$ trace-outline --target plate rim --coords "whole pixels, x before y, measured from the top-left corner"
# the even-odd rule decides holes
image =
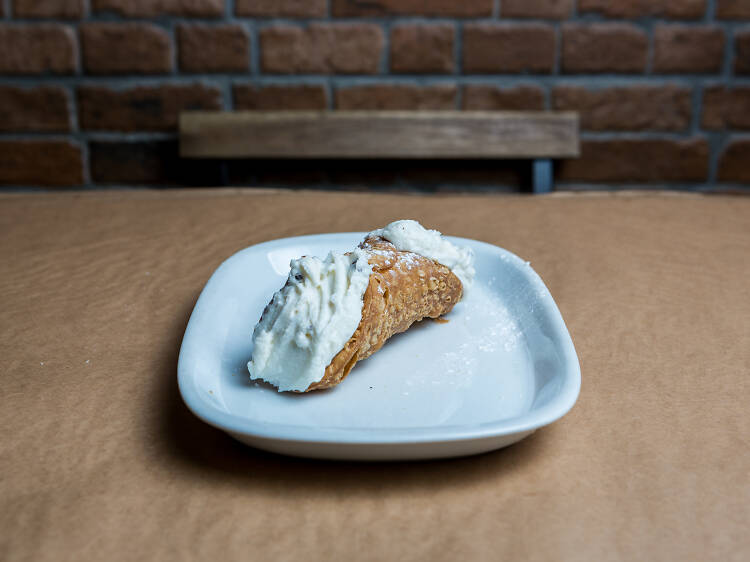
[[[187,367],[189,346],[194,338],[196,311],[200,311],[202,304],[222,273],[244,254],[315,239],[317,241],[341,237],[350,237],[355,240],[363,239],[367,232],[331,232],[273,239],[249,246],[236,252],[223,261],[213,272],[204,286],[193,308],[182,339],[177,366],[178,387],[184,403],[195,416],[218,429],[250,438],[291,442],[350,445],[422,444],[481,439],[494,439],[502,436],[532,431],[550,424],[564,416],[575,404],[580,393],[581,381],[580,363],[570,334],[554,299],[541,278],[527,262],[515,254],[499,246],[478,240],[452,236],[445,237],[454,242],[481,246],[506,258],[513,263],[529,283],[544,291],[547,311],[556,333],[560,336],[565,372],[560,390],[544,406],[530,410],[519,416],[488,422],[450,426],[391,428],[340,428],[283,424],[253,420],[222,411],[200,396],[193,382],[193,372]]]

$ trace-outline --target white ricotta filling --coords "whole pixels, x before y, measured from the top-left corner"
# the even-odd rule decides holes
[[[361,320],[364,295],[372,269],[364,251],[358,249],[348,255],[331,253],[324,260],[314,257],[305,257],[291,261],[288,281],[283,288],[275,293],[253,333],[254,346],[252,360],[247,364],[251,379],[262,379],[278,387],[278,391],[304,391],[313,383],[322,380],[326,368],[354,333]]]

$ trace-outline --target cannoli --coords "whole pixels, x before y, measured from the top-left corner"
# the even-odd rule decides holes
[[[457,247],[442,237],[439,232],[425,229],[415,221],[397,221],[384,228],[369,233],[357,248],[345,254],[330,253],[325,259],[306,257],[291,261],[288,279],[266,307],[253,334],[254,349],[248,368],[251,379],[262,379],[283,391],[305,392],[335,386],[347,376],[356,363],[375,353],[393,335],[407,330],[413,323],[428,317],[436,318],[450,311],[474,279],[473,255],[470,249]]]

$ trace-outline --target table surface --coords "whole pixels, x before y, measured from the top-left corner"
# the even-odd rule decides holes
[[[222,190],[143,192],[133,191],[0,195],[1,326],[0,556],[3,560],[162,559],[535,560],[750,560],[750,198],[645,193],[530,196],[441,196]],[[189,414],[176,386],[176,363],[183,331],[201,287],[221,261],[239,249],[269,239],[320,232],[368,230],[407,216],[446,233],[499,244],[530,261],[554,295],[577,348],[582,368],[582,390],[577,404],[566,417],[510,448],[474,457],[417,463],[361,464],[288,458],[247,448]]]

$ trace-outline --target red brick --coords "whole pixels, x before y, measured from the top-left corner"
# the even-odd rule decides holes
[[[87,23],[80,26],[84,68],[91,74],[124,74],[131,73],[154,74],[170,72],[172,66],[172,55],[170,38],[166,31],[154,25],[146,23]]]
[[[453,85],[440,85],[426,86],[387,84],[371,85],[337,89],[335,93],[335,103],[336,109],[343,110],[450,110],[455,109],[457,88]]]
[[[543,110],[545,106],[545,100],[544,91],[539,87],[532,85],[523,85],[512,87],[501,87],[489,85],[477,84],[475,85],[468,85],[463,88],[462,105],[463,110]]]
[[[240,72],[248,70],[249,64],[249,39],[244,27],[237,25],[208,26],[204,25],[179,25],[178,30],[179,63],[181,71],[194,72]]]
[[[750,19],[750,1],[746,0],[717,0],[716,17],[719,19]]]
[[[599,182],[681,182],[703,181],[707,180],[709,151],[708,142],[703,138],[695,137],[684,140],[634,139],[600,140],[584,140],[581,145],[581,156],[576,159],[569,159],[561,161],[558,171],[558,179],[562,181]]]
[[[735,35],[734,72],[737,74],[750,74],[750,30],[737,31]]]
[[[453,49],[454,41],[454,26],[450,24],[439,24],[435,25],[398,25],[391,30],[391,59],[390,68],[393,73],[449,73],[453,71],[454,65]]]
[[[567,73],[639,73],[645,71],[648,48],[648,39],[646,33],[633,25],[616,23],[600,23],[598,24],[566,24],[563,29],[562,42],[562,70]]]
[[[0,132],[65,132],[70,130],[70,119],[68,107],[68,97],[65,90],[59,87],[51,86],[44,86],[32,88],[24,88],[8,86],[0,86]]]
[[[83,183],[83,170],[82,153],[79,146],[68,141],[60,140],[39,141],[35,140],[0,140],[0,184],[11,185],[66,186],[79,185]]]
[[[493,0],[433,0],[428,2],[424,0],[331,0],[331,9],[334,17],[356,17],[406,15],[450,17],[483,17],[492,15]]]
[[[678,19],[701,19],[706,12],[706,0],[578,0],[578,10],[579,14],[594,13],[613,18],[627,18],[664,17]]]
[[[740,139],[732,139],[720,155],[718,167],[718,181],[750,183],[750,167],[747,162],[750,162],[750,138],[742,138]]]
[[[553,71],[555,55],[555,32],[552,26],[544,24],[523,24],[519,25],[501,24],[465,24],[463,36],[463,70],[468,73],[511,73],[524,72],[549,73]]]
[[[306,27],[281,25],[263,29],[260,34],[261,52],[261,66],[264,72],[289,74],[303,73],[374,74],[378,72],[384,41],[382,29],[375,24],[311,24]]]
[[[558,19],[567,19],[571,14],[573,6],[573,0],[502,0],[500,4],[500,16],[504,18],[535,18]]]
[[[223,15],[225,0],[219,0],[92,0],[92,8],[94,12],[109,12],[128,17],[154,17],[167,15],[197,17],[213,17]]]
[[[630,86],[595,89],[567,85],[555,87],[553,91],[553,107],[557,110],[570,110],[580,112],[581,129],[598,131],[605,130],[653,130],[676,131],[684,130],[690,125],[691,111],[691,92],[689,88],[675,85],[653,86]]]
[[[239,16],[260,17],[289,17],[294,18],[325,17],[327,13],[327,0],[236,0],[235,14]]]
[[[654,30],[654,50],[653,71],[664,73],[700,73],[717,72],[721,69],[725,40],[723,29],[716,27],[704,27],[698,28],[679,25],[657,25]]]
[[[15,17],[32,18],[50,18],[73,19],[81,18],[84,14],[84,0],[13,0],[13,13]]]
[[[71,28],[64,26],[51,24],[29,25],[14,25],[0,24],[0,73],[7,74],[41,74],[45,73],[66,74],[71,74],[75,71],[77,54],[75,36]]]
[[[233,86],[234,109],[239,110],[323,110],[327,108],[327,94],[323,85],[307,85],[303,84],[258,86],[246,84],[238,84]]]
[[[721,129],[725,128],[750,129],[750,86],[740,86],[729,89],[723,86],[715,86],[704,89],[702,125],[707,129]]]
[[[221,108],[221,93],[218,88],[199,84],[141,86],[124,90],[115,90],[102,86],[82,86],[78,91],[79,116],[81,128],[85,130],[140,131],[176,131],[179,113],[186,110],[215,110]]]

